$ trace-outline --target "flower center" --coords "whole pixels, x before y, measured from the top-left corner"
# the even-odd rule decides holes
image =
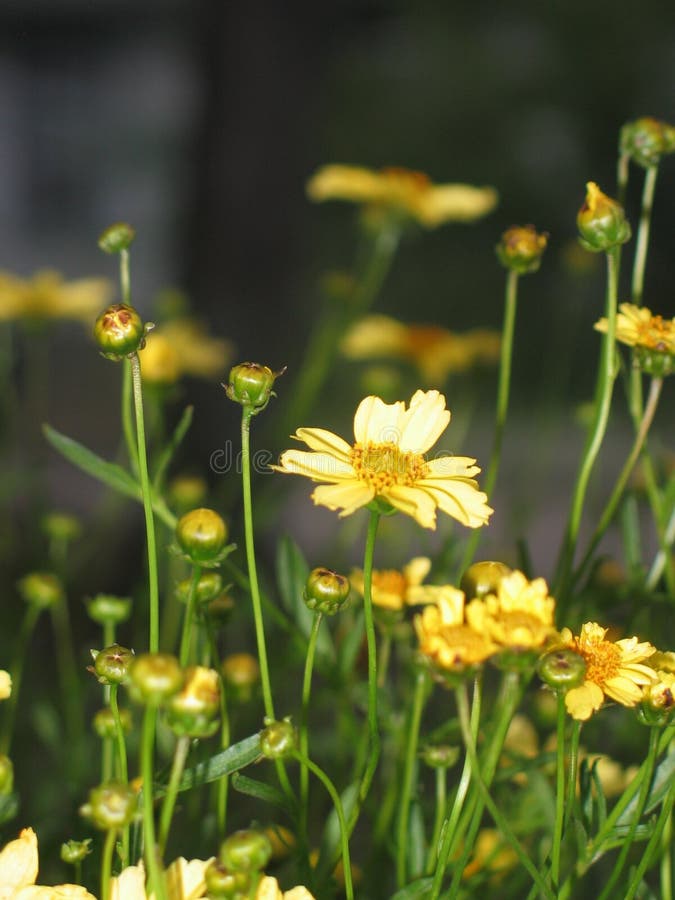
[[[374,587],[382,591],[396,595],[396,596],[404,600],[408,585],[406,578],[402,573],[396,570],[380,570],[373,572],[372,581]]]
[[[672,340],[673,332],[672,322],[664,321],[663,316],[657,315],[650,318],[649,322],[638,324],[638,344],[658,351],[665,352],[668,347],[669,340]]]
[[[395,485],[412,486],[427,474],[427,465],[422,455],[407,451],[401,451],[396,443],[388,442],[375,444],[370,441],[365,447],[357,443],[353,446],[350,456],[350,462],[359,480],[374,488],[377,493]]]
[[[621,664],[621,649],[609,641],[601,641],[596,644],[582,646],[577,649],[585,659],[587,666],[585,679],[599,685],[616,676],[619,672]]]

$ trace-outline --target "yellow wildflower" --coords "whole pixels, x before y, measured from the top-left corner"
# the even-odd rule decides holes
[[[297,886],[287,891],[282,891],[276,878],[269,876],[263,876],[258,886],[255,896],[255,900],[314,900],[313,895],[303,886]]]
[[[465,222],[475,221],[493,210],[497,202],[497,192],[492,187],[476,187],[464,184],[435,185],[425,174],[401,168],[385,168],[379,171],[344,165],[326,165],[318,170],[309,180],[307,190],[309,197],[316,201],[336,199],[382,208],[406,215],[425,227],[433,228],[450,221]]]
[[[580,636],[574,636],[568,628],[563,629],[561,636],[562,644],[582,656],[587,665],[584,684],[570,690],[565,694],[565,703],[568,713],[577,720],[586,720],[601,707],[606,696],[627,707],[634,707],[642,698],[642,687],[655,681],[656,677],[653,669],[643,663],[656,651],[649,642],[638,642],[638,638],[634,637],[613,642],[604,640],[608,630],[593,622],[583,624]]]
[[[40,886],[35,885],[38,872],[38,843],[36,834],[32,828],[24,828],[17,839],[10,842],[0,851],[0,900],[57,900],[69,898],[73,900],[96,900],[83,886],[71,884],[65,884],[52,887]]]
[[[500,579],[496,594],[488,594],[481,600],[472,600],[466,610],[467,622],[476,630],[487,634],[499,645],[514,649],[540,648],[555,632],[553,621],[555,602],[548,594],[548,588],[544,579],[538,578],[529,583],[521,571],[513,571]]]
[[[393,358],[405,360],[415,366],[426,384],[442,385],[450,374],[465,372],[476,365],[495,363],[499,358],[501,339],[498,332],[487,329],[475,329],[462,333],[453,333],[439,326],[418,324],[407,325],[385,315],[371,315],[363,318],[350,329],[342,340],[341,351],[348,358],[358,360],[378,358]]]
[[[518,858],[515,852],[503,839],[498,829],[482,829],[477,836],[471,861],[465,868],[462,874],[463,879],[467,879],[478,873],[485,872],[489,873],[491,881],[496,881],[518,864]]]
[[[315,504],[341,511],[340,516],[346,516],[367,505],[377,497],[396,509],[410,515],[423,527],[435,529],[437,507],[470,528],[480,527],[486,523],[492,511],[473,477],[480,472],[473,458],[457,456],[439,456],[428,462],[423,455],[433,446],[449,423],[450,413],[445,406],[445,397],[437,391],[416,391],[407,410],[402,400],[388,405],[376,396],[369,396],[360,403],[354,418],[355,443],[350,446],[345,440],[329,431],[317,428],[299,428],[294,437],[308,446],[312,452],[289,450],[283,453],[277,471],[302,475],[322,484],[311,494]]]
[[[427,602],[426,598],[414,599],[419,596],[417,590],[431,569],[431,560],[426,557],[415,557],[401,570],[374,570],[372,574],[372,600],[375,605],[387,609],[397,611],[402,609],[407,605],[411,605]],[[355,590],[363,595],[364,587],[363,570],[357,569],[350,574],[350,581]]]
[[[657,680],[653,683],[647,685],[643,688],[644,694],[643,698],[646,704],[654,709],[661,710],[665,712],[669,712],[675,709],[675,672],[662,669],[656,669],[655,674]]]
[[[198,900],[206,896],[205,871],[212,861],[213,857],[206,860],[195,859],[188,862],[185,858],[179,857],[166,869],[165,878],[168,900]],[[147,895],[145,888],[145,869],[142,861],[135,866],[130,866],[123,869],[120,875],[111,879],[110,900],[154,900],[154,893]]]
[[[0,321],[19,319],[66,319],[90,322],[103,307],[110,303],[113,295],[113,285],[105,279],[89,278],[66,282],[60,274],[49,270],[36,272],[29,279],[23,279],[6,272],[0,272]]]
[[[0,670],[0,700],[8,699],[11,695],[12,687],[12,680],[10,674],[5,670]]]
[[[450,671],[457,671],[483,662],[496,652],[498,648],[487,635],[476,631],[466,624],[464,617],[464,593],[448,585],[437,589],[435,604],[427,606],[420,615],[415,616],[414,625],[418,637],[420,652],[426,656],[440,668]]]
[[[668,354],[675,355],[675,318],[668,320],[659,315],[653,315],[647,307],[639,307],[629,303],[621,303],[616,321],[616,340],[632,347],[642,348]],[[608,325],[607,319],[603,317],[595,324],[594,328],[606,334]]]
[[[209,337],[199,323],[187,318],[172,320],[160,326],[148,335],[145,348],[140,352],[143,379],[148,383],[161,384],[173,384],[186,375],[208,379],[220,376],[224,371],[231,356],[232,346],[224,339]]]

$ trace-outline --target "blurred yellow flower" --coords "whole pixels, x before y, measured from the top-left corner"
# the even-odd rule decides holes
[[[315,900],[312,894],[303,886],[297,886],[287,891],[282,891],[276,878],[269,876],[263,876],[258,886],[255,896],[255,900]]]
[[[657,651],[645,662],[655,670],[665,671],[671,673],[675,673],[675,652],[671,651]]]
[[[491,881],[497,881],[507,872],[518,864],[518,858],[515,852],[503,839],[498,829],[481,829],[477,836],[471,860],[462,873],[462,878],[467,879],[476,874],[487,872]]]
[[[555,602],[548,594],[548,588],[544,579],[538,578],[530,582],[520,571],[513,571],[500,579],[496,594],[487,594],[483,600],[473,599],[466,608],[467,622],[476,630],[487,634],[500,646],[515,649],[541,648],[555,632],[553,619]]]
[[[147,336],[145,348],[140,353],[142,375],[145,382],[154,384],[165,385],[175,384],[181,377],[188,375],[207,379],[219,377],[224,371],[232,356],[232,345],[224,339],[210,337],[199,323],[187,318],[172,320],[158,327]]]
[[[63,276],[53,270],[38,271],[31,278],[24,279],[7,272],[0,272],[0,321],[19,319],[63,319],[78,320],[87,323],[92,322],[101,309],[111,302],[114,290],[112,283],[105,279],[97,278],[80,279],[69,282],[64,281]]]
[[[189,861],[180,856],[166,869],[165,877],[168,900],[198,900],[206,896],[205,872],[214,857],[205,860],[196,859]],[[123,869],[120,875],[111,879],[110,900],[154,900],[154,893],[147,895],[145,888],[145,870],[143,862],[135,866],[130,866]]]
[[[8,699],[11,695],[12,687],[12,680],[10,674],[5,670],[0,670],[0,700]]]
[[[584,684],[568,691],[565,696],[565,703],[568,713],[577,720],[586,720],[601,707],[606,696],[627,707],[634,707],[643,697],[642,687],[656,681],[655,671],[644,663],[656,650],[649,642],[639,642],[637,636],[613,642],[604,640],[608,630],[593,622],[583,624],[579,636],[574,636],[568,627],[562,630],[561,635],[562,644],[582,656],[587,665]]]
[[[386,168],[376,171],[360,167],[333,164],[322,167],[308,180],[307,193],[313,201],[342,200],[383,208],[408,216],[426,228],[434,228],[446,222],[471,222],[483,217],[495,208],[498,197],[494,187],[476,187],[464,184],[435,185],[425,174],[401,168]]]
[[[427,602],[426,598],[414,599],[418,595],[416,591],[430,571],[432,561],[426,557],[415,557],[401,570],[374,570],[372,574],[372,600],[375,605],[387,609],[397,611],[402,609],[407,605]],[[363,571],[355,568],[350,575],[350,583],[363,596],[364,586]]]
[[[299,428],[294,437],[308,446],[312,452],[289,450],[283,453],[279,465],[271,468],[285,473],[302,475],[322,484],[311,494],[314,502],[347,516],[379,497],[392,507],[413,517],[422,527],[435,529],[437,508],[469,527],[476,528],[486,524],[492,511],[473,477],[481,471],[472,458],[446,455],[427,461],[424,455],[436,442],[449,423],[450,413],[445,406],[445,397],[437,391],[416,391],[407,410],[403,401],[387,404],[378,397],[370,395],[360,403],[354,418],[355,443],[350,446],[345,440],[329,431],[317,428]]]
[[[450,374],[465,372],[478,365],[496,363],[499,359],[501,340],[499,333],[488,329],[473,329],[463,333],[454,333],[438,326],[414,324],[407,325],[385,315],[371,315],[363,318],[348,331],[341,342],[341,351],[347,358],[358,360],[389,358],[402,359],[415,366],[425,383],[429,385],[443,385]]]
[[[436,588],[436,602],[424,608],[423,613],[414,617],[414,625],[419,643],[419,650],[440,668],[450,671],[460,671],[466,667],[482,663],[499,649],[487,635],[476,631],[465,622],[464,613],[465,598],[463,592],[450,586]]]
[[[638,307],[629,303],[621,303],[616,322],[616,340],[632,347],[637,347],[669,354],[675,355],[675,318],[668,320],[659,315],[653,315],[650,310],[645,307]],[[603,317],[595,324],[594,329],[606,334],[608,325],[607,319]]]
[[[650,707],[668,712],[675,709],[675,672],[663,669],[659,669],[655,670],[656,680],[654,683],[646,685],[643,689],[644,693],[643,699]],[[651,664],[651,658],[648,662]]]
[[[24,828],[17,839],[10,842],[0,851],[0,900],[58,900],[72,898],[72,900],[97,900],[83,887],[72,884],[65,884],[52,887],[35,885],[38,872],[38,847],[37,836],[32,828]]]

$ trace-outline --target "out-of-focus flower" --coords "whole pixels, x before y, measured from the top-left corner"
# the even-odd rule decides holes
[[[71,898],[75,900],[96,900],[83,886],[71,884],[64,884],[52,887],[35,885],[38,872],[38,843],[36,834],[32,828],[25,828],[20,833],[19,837],[5,845],[0,854],[0,900],[57,900]]]
[[[205,871],[214,858],[203,860],[196,859],[189,861],[180,856],[166,869],[165,876],[168,900],[199,900],[206,896]],[[145,888],[145,870],[143,862],[135,866],[130,866],[123,869],[120,875],[111,879],[110,888],[110,900],[154,900],[154,893],[147,894]]]
[[[476,630],[487,634],[500,646],[512,649],[529,649],[542,647],[555,632],[553,621],[555,602],[549,595],[547,584],[542,577],[529,582],[522,572],[514,571],[500,579],[496,594],[487,594],[483,600],[473,599],[466,609],[467,622]]]
[[[470,666],[481,664],[499,649],[492,641],[489,635],[476,631],[465,622],[464,613],[464,593],[455,588],[447,586],[438,589],[435,605],[426,606],[420,615],[415,616],[414,625],[418,638],[420,652],[431,660],[438,668],[452,672],[461,671]]]
[[[665,353],[675,354],[675,317],[669,320],[659,315],[654,315],[647,307],[639,307],[629,303],[621,303],[616,321],[616,339],[625,344],[632,347],[641,347],[648,350],[654,350]],[[606,333],[608,325],[607,319],[603,317],[593,327],[600,332]]]
[[[654,671],[657,679],[655,683],[646,685],[643,690],[644,692],[643,702],[654,709],[669,713],[675,710],[675,673],[662,669],[658,669]]]
[[[386,609],[398,611],[406,606],[429,602],[424,595],[420,596],[417,590],[431,569],[431,560],[426,557],[415,557],[401,570],[374,570],[372,574],[372,584],[371,588],[372,600],[375,605]],[[349,577],[352,585],[363,597],[364,587],[364,578],[362,569],[354,569]]]
[[[533,225],[512,226],[503,233],[500,243],[496,247],[496,253],[503,266],[521,275],[536,272],[540,265],[548,240],[548,234],[537,232]]]
[[[675,151],[675,127],[663,121],[658,120],[652,117],[643,117],[625,124],[622,128],[620,134],[620,149],[622,153],[628,155],[638,164],[646,168],[658,165],[662,156]]]
[[[8,699],[11,695],[12,687],[12,680],[10,674],[5,670],[0,670],[0,700]]]
[[[536,728],[529,718],[522,714],[516,714],[510,721],[504,742],[504,749],[517,756],[528,758],[535,758],[539,752],[539,738]]]
[[[434,185],[426,174],[401,168],[386,168],[376,171],[360,167],[341,165],[326,165],[318,170],[308,181],[307,193],[313,201],[342,200],[385,209],[390,212],[411,218],[426,228],[433,228],[448,222],[471,222],[483,217],[496,207],[498,196],[493,187],[476,187],[464,184]]]
[[[461,333],[454,333],[444,328],[432,325],[412,324],[407,325],[385,315],[371,315],[363,318],[348,331],[341,342],[341,352],[348,358],[356,360],[384,359],[391,358],[404,360],[415,366],[425,383],[429,385],[442,385],[450,374],[466,372],[478,365],[488,365],[496,363],[499,358],[501,339],[499,332],[487,329],[474,329]]]
[[[577,720],[586,720],[601,707],[606,696],[627,707],[632,707],[639,703],[643,696],[642,687],[656,681],[654,670],[644,663],[656,650],[649,642],[639,642],[637,636],[613,642],[604,639],[608,630],[593,622],[583,624],[580,634],[576,636],[566,627],[561,633],[562,644],[582,656],[587,665],[584,683],[579,687],[573,688],[565,694],[565,703],[568,713]]]
[[[232,355],[233,349],[231,344],[223,339],[210,337],[200,323],[188,318],[173,319],[157,327],[146,340],[146,345],[140,356],[143,379],[148,383],[163,385],[172,385],[186,375],[207,379],[219,377],[224,371]]]
[[[376,498],[412,517],[423,527],[435,529],[437,507],[470,528],[480,527],[487,522],[492,511],[473,477],[480,472],[473,458],[457,456],[440,456],[428,461],[423,456],[436,442],[449,423],[450,413],[445,406],[445,397],[437,391],[416,391],[407,410],[403,401],[387,405],[377,396],[366,397],[359,405],[354,418],[355,443],[350,446],[345,440],[329,431],[317,428],[299,428],[294,437],[308,446],[312,452],[289,450],[283,453],[277,471],[305,476],[316,482],[326,482],[314,490],[312,498],[316,504],[325,506],[346,516],[367,505]]]
[[[264,876],[259,883],[255,895],[255,900],[315,900],[312,894],[303,886],[297,886],[287,891],[282,891],[276,878],[269,876]]]
[[[518,858],[515,852],[509,845],[505,843],[499,831],[495,829],[482,829],[477,836],[471,860],[462,873],[464,879],[467,879],[478,873],[487,873],[492,881],[497,881],[505,874],[516,866],[518,862]]]
[[[89,278],[66,282],[59,273],[45,269],[25,279],[7,272],[0,272],[0,321],[20,319],[61,319],[76,320],[89,323],[103,307],[109,303],[113,295],[113,285],[105,279],[97,278]]]
[[[675,651],[656,651],[647,661],[646,659],[647,664],[657,671],[663,671],[671,673],[675,673]]]

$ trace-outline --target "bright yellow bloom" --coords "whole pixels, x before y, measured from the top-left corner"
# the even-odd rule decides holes
[[[277,471],[302,475],[322,484],[311,494],[314,502],[346,516],[367,505],[377,497],[414,518],[423,527],[435,529],[437,507],[470,528],[480,527],[486,523],[492,511],[473,477],[481,471],[472,457],[439,456],[427,462],[424,455],[436,442],[449,423],[450,413],[445,406],[445,397],[437,391],[416,391],[407,410],[403,401],[387,404],[374,395],[364,398],[356,412],[354,422],[355,443],[350,446],[344,439],[324,429],[299,427],[294,437],[308,446],[313,452],[290,450],[283,453]]]
[[[601,707],[606,696],[627,707],[634,707],[642,698],[642,687],[655,681],[656,677],[653,669],[643,664],[656,650],[649,642],[638,642],[638,638],[634,637],[613,642],[605,640],[607,630],[596,623],[591,622],[583,625],[579,636],[574,636],[568,627],[562,630],[561,637],[562,644],[583,657],[587,666],[584,684],[568,691],[565,697],[565,702],[568,713],[577,720],[586,720]]]
[[[151,332],[146,339],[146,345],[140,355],[143,379],[148,383],[161,384],[173,384],[186,375],[208,379],[220,376],[224,371],[231,357],[232,346],[225,340],[208,336],[200,324],[190,319],[172,319]]]
[[[213,857],[206,860],[195,859],[188,862],[185,858],[179,857],[166,869],[165,876],[168,900],[198,900],[206,896],[205,871],[212,861]],[[145,885],[145,869],[142,861],[138,865],[125,868],[117,877],[111,879],[110,900],[153,900],[154,894],[146,894]]]
[[[638,307],[629,303],[622,303],[619,308],[616,323],[616,340],[629,346],[642,348],[668,354],[675,355],[675,318],[668,320],[659,315],[653,315],[650,310],[645,307]],[[600,332],[607,333],[607,318],[602,318],[593,327]]]
[[[270,876],[263,876],[258,886],[255,896],[255,900],[315,900],[312,894],[303,886],[297,886],[287,891],[282,891],[279,886],[277,879]]]
[[[483,600],[473,600],[468,605],[466,611],[467,622],[476,630],[487,634],[499,645],[513,649],[528,649],[542,647],[555,632],[553,617],[555,602],[548,594],[548,588],[544,579],[538,578],[529,583],[522,572],[514,571],[500,579],[496,594],[487,594]]]
[[[105,279],[89,278],[66,282],[59,273],[47,270],[35,273],[31,278],[23,279],[6,272],[0,272],[0,321],[19,319],[65,319],[78,320],[88,323],[113,299],[113,285]]]
[[[58,900],[72,898],[72,900],[96,900],[83,886],[71,884],[65,884],[52,887],[40,886],[35,885],[38,872],[38,847],[37,836],[32,828],[25,828],[20,833],[19,838],[8,843],[0,852],[0,900]]]
[[[404,324],[386,315],[371,315],[363,318],[348,331],[341,343],[341,351],[348,358],[358,360],[393,358],[405,360],[415,366],[426,384],[442,386],[450,374],[465,372],[477,365],[495,363],[499,359],[501,340],[499,333],[488,329],[475,329],[459,334],[434,325]]]
[[[464,184],[434,185],[425,174],[401,168],[387,168],[377,171],[347,165],[328,165],[319,169],[309,180],[307,190],[309,197],[316,201],[337,199],[383,208],[406,215],[429,229],[450,221],[463,222],[475,221],[493,210],[497,202],[497,193],[493,187],[476,187]]]
[[[483,662],[496,652],[498,648],[487,635],[478,632],[466,624],[464,616],[464,604],[465,598],[463,592],[450,586],[436,588],[436,604],[425,607],[422,613],[414,617],[414,626],[418,637],[420,652],[426,656],[440,668],[450,671],[457,671]]]
[[[12,687],[12,680],[10,674],[5,670],[0,670],[0,700],[8,699],[11,695]]]
[[[415,557],[401,570],[374,570],[372,574],[372,600],[375,605],[387,609],[397,611],[402,609],[407,605],[411,605],[428,602],[426,598],[414,599],[419,596],[417,590],[431,569],[431,560],[426,557]],[[364,587],[363,570],[357,569],[350,574],[350,583],[363,596]]]

